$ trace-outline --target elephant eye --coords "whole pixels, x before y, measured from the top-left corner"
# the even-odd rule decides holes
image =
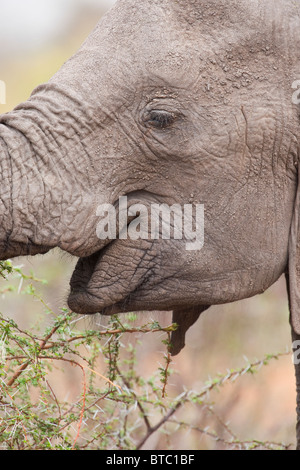
[[[153,110],[149,112],[149,113],[146,120],[146,123],[152,127],[156,128],[157,129],[164,129],[172,125],[176,119],[176,115],[173,113],[161,110]]]

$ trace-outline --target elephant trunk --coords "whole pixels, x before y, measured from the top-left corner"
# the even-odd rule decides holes
[[[9,125],[4,124],[0,124],[0,153],[1,159],[0,212],[1,216],[0,231],[0,258],[5,259],[11,257],[22,255],[28,255],[47,252],[50,246],[43,238],[43,234],[39,231],[38,210],[43,205],[44,189],[43,184],[33,149],[31,143],[20,130],[15,129]]]
[[[84,146],[85,140],[92,130],[84,123],[88,121],[88,116],[82,117],[86,110],[77,100],[53,84],[39,86],[28,101],[20,105],[11,112],[0,116],[0,153],[1,159],[0,212],[2,219],[0,226],[0,260],[16,256],[43,253],[54,247],[59,247],[77,256],[90,254],[87,250],[87,245],[96,251],[96,241],[95,224],[96,213],[94,197],[89,180],[90,157]]]

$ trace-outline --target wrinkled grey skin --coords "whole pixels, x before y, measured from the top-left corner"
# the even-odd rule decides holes
[[[173,337],[175,355],[184,346],[184,332],[209,305],[230,302],[262,293],[289,269],[289,296],[294,334],[300,334],[298,264],[298,200],[299,108],[292,103],[292,81],[299,79],[300,31],[300,0],[119,0],[116,5],[101,21],[80,49],[48,83],[37,88],[28,101],[0,118],[1,186],[0,258],[40,253],[58,247],[80,258],[71,281],[69,307],[79,313],[112,313],[143,310],[172,310],[180,329]],[[205,244],[201,251],[186,251],[184,240],[118,240],[105,243],[96,237],[97,205],[104,203],[114,204],[126,194],[131,204],[138,202],[149,205],[153,202],[172,204],[200,203],[205,205]],[[151,118],[156,110],[173,115],[173,120],[161,129]]]

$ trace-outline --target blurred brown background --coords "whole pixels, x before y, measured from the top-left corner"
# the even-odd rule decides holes
[[[7,89],[6,105],[0,105],[0,113],[8,111],[21,101],[26,100],[35,86],[47,80],[80,45],[102,15],[115,2],[105,0],[0,0],[0,80],[5,81]],[[265,355],[284,351],[291,346],[285,283],[283,277],[263,295],[225,306],[219,306],[210,308],[189,332],[185,350],[174,360],[173,367],[176,371],[169,384],[170,393],[179,394],[184,388],[196,390],[201,388],[208,378],[245,364],[245,355],[249,360],[260,359]],[[278,441],[287,443],[294,442],[295,410],[295,388],[293,367],[290,354],[262,369],[260,373],[253,376],[247,375],[220,391],[219,396],[214,396],[217,411],[222,419],[228,423],[240,439]],[[45,278],[50,282],[42,291],[45,299],[55,312],[64,306],[68,290],[68,281],[76,260],[55,250],[47,255],[29,259],[18,259],[14,263],[25,265],[28,272],[31,268],[38,277]],[[41,310],[40,303],[35,306],[22,295],[15,294],[2,298],[0,306],[2,313],[16,318],[22,327],[29,327]],[[160,339],[150,335],[141,337],[143,344],[139,346],[140,368],[143,375],[151,374],[162,360]],[[181,433],[171,444],[174,449],[203,449],[218,448],[215,442],[196,432]],[[72,386],[74,394],[79,393],[81,384],[72,379],[72,369],[55,387],[60,387],[62,397]],[[206,424],[205,414],[201,410],[197,416],[191,409],[191,417],[184,416],[193,426],[204,428]],[[163,448],[165,441],[156,433],[147,444],[146,448]],[[171,322],[171,315],[152,313],[147,318],[158,318],[165,326]]]

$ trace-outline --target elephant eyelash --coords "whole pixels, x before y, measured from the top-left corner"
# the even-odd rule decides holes
[[[164,129],[171,126],[174,122],[176,119],[176,114],[169,112],[161,110],[154,110],[150,111],[146,120],[146,123],[152,127],[156,128],[157,129]]]

